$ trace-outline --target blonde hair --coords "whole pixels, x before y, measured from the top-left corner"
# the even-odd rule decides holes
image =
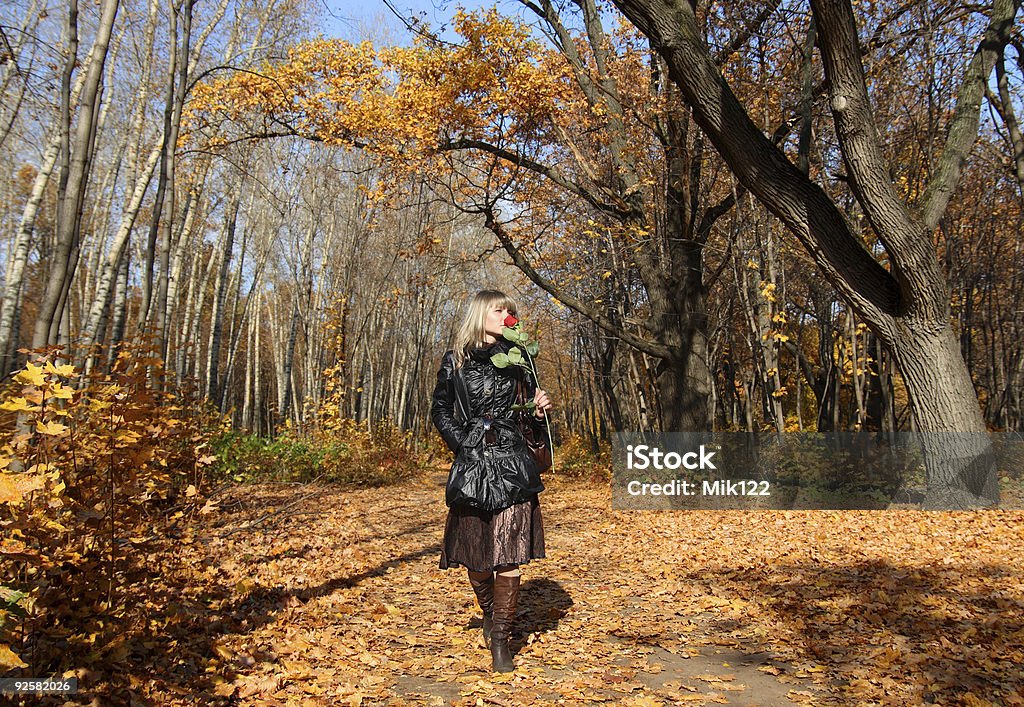
[[[453,351],[456,368],[461,367],[469,350],[473,348],[487,346],[485,326],[487,314],[495,307],[504,307],[515,317],[517,310],[515,301],[503,292],[496,290],[481,290],[470,300],[463,319],[455,334],[453,345]]]

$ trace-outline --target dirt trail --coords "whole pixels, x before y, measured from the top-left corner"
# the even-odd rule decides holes
[[[613,513],[607,487],[553,479],[542,497],[549,557],[525,566],[514,652],[517,670],[508,676],[491,674],[488,653],[479,639],[479,616],[463,572],[437,570],[438,548],[444,517],[442,473],[432,473],[409,484],[387,489],[343,491],[330,487],[267,486],[239,488],[220,498],[221,509],[199,543],[208,552],[197,572],[223,589],[205,598],[216,627],[227,629],[209,645],[218,669],[208,687],[217,694],[249,704],[479,704],[700,704],[771,705],[792,703],[786,696],[792,689],[814,690],[757,670],[762,666],[774,671],[770,654],[730,637],[711,612],[689,616],[672,603],[673,594],[685,585],[685,557],[651,557],[667,547],[650,545],[653,514]]]
[[[999,683],[1016,690],[1021,685],[1008,673],[963,672],[965,663],[913,660],[917,647],[949,641],[936,633],[914,636],[900,627],[903,620],[923,626],[908,604],[938,589],[945,576],[927,574],[937,560],[922,549],[936,544],[928,535],[899,538],[897,528],[908,524],[896,514],[612,512],[608,486],[551,478],[542,499],[549,557],[524,566],[513,674],[494,675],[479,636],[479,614],[463,572],[436,569],[444,516],[442,472],[435,472],[393,488],[347,491],[331,487],[260,486],[231,489],[196,537],[184,541],[196,553],[179,611],[192,612],[194,636],[181,638],[183,653],[177,671],[150,683],[147,696],[171,699],[219,695],[229,704],[626,705],[717,704],[748,705],[906,703],[963,694],[991,695]],[[980,615],[967,650],[991,642],[991,619]],[[946,521],[932,514],[947,536],[973,532],[970,517]],[[885,558],[904,552],[925,558],[917,568],[886,564]],[[1020,541],[1020,516],[1005,517],[1008,547]],[[1020,627],[1021,602],[999,630],[1004,638]],[[1020,585],[1004,568],[998,587],[985,578],[992,592]],[[963,637],[963,624],[948,629]],[[880,601],[896,614],[873,607]]]

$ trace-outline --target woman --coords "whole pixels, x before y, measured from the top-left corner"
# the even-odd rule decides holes
[[[517,315],[514,301],[499,290],[483,290],[473,297],[455,337],[453,349],[444,354],[432,399],[431,418],[450,449],[456,453],[445,496],[449,507],[439,568],[466,567],[472,587],[484,615],[484,643],[490,648],[494,671],[509,672],[513,669],[509,640],[518,601],[520,578],[519,565],[545,556],[542,520],[537,495],[543,488],[537,467],[530,455],[520,428],[520,417],[543,435],[546,423],[545,412],[553,407],[546,393],[518,366],[499,368],[491,363],[491,355],[508,352],[512,345],[501,337],[506,317]],[[533,399],[534,411],[512,410],[512,406]]]

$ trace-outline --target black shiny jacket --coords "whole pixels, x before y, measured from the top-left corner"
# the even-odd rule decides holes
[[[500,352],[507,353],[512,345],[503,339],[490,346],[471,350],[464,361],[461,372],[469,402],[468,420],[462,418],[456,391],[454,354],[450,351],[443,356],[432,398],[431,418],[447,445],[456,455],[446,494],[447,505],[463,505],[491,510],[526,501],[544,489],[538,470],[528,450],[519,425],[520,414],[526,424],[533,424],[542,433],[546,421],[536,419],[531,412],[512,411],[512,406],[521,401],[518,389],[521,380],[523,385],[523,400],[532,401],[536,386],[531,377],[516,366],[499,369],[491,363],[490,356]]]

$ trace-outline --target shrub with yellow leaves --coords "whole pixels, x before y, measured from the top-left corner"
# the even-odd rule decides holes
[[[156,536],[161,525],[195,511],[199,493],[187,499],[181,489],[205,487],[209,440],[223,423],[221,417],[166,384],[161,362],[146,345],[123,347],[110,374],[81,375],[72,364],[58,363],[59,349],[29,352],[33,357],[0,392],[0,559],[0,674],[23,667],[33,674],[53,674],[63,655],[58,643],[102,640],[102,627],[116,623],[105,620],[124,611],[125,588],[139,572],[138,559],[131,550]]]

